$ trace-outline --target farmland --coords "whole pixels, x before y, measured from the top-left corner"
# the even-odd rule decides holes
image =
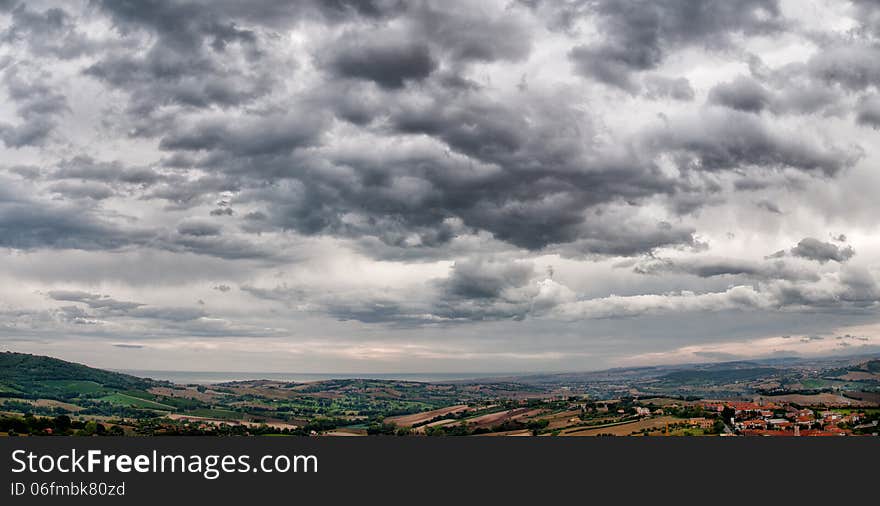
[[[177,384],[104,371],[45,357],[1,353],[0,364],[0,411],[7,413],[6,424],[14,430],[31,431],[17,416],[47,417],[39,426],[52,431],[54,420],[62,426],[61,433],[151,435],[259,435],[364,436],[368,435],[427,436],[531,436],[558,437],[661,435],[697,436],[746,431],[756,427],[769,432],[781,432],[779,423],[767,421],[781,419],[806,406],[813,410],[805,431],[824,429],[821,418],[840,430],[855,434],[870,433],[878,413],[880,382],[873,381],[878,361],[859,359],[812,362],[786,361],[770,363],[739,362],[511,377],[437,383],[368,379],[338,379],[308,382],[253,380],[208,384]],[[766,407],[761,418],[747,412],[730,425],[730,413],[722,420],[721,408],[727,403],[747,402]],[[829,409],[841,410],[841,419],[827,414]]]
[[[469,410],[468,405],[461,404],[444,408],[423,412],[413,414],[390,417],[385,420],[387,423],[391,423],[401,427],[410,427],[423,424],[437,418],[442,418],[448,415],[455,414]]]

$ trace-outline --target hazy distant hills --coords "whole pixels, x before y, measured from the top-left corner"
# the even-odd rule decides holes
[[[880,359],[871,356],[803,359],[792,357],[729,362],[611,369],[593,372],[541,374],[443,382],[465,392],[465,385],[482,385],[482,391],[496,393],[517,391],[521,394],[568,389],[598,397],[621,395],[648,395],[653,393],[676,395],[739,394],[771,389],[796,390],[876,390],[880,384]],[[181,387],[169,382],[152,380],[90,367],[49,357],[9,352],[0,353],[0,397],[61,399],[86,398],[120,402],[118,392],[137,397],[134,406],[144,408],[150,402],[168,405],[170,395],[157,396],[147,393],[161,387]],[[312,390],[339,391],[338,380],[312,382],[307,389],[298,388],[299,393],[308,393]],[[413,382],[370,380],[372,385],[418,385]]]

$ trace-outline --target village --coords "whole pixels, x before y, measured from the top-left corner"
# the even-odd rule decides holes
[[[865,433],[877,436],[878,424],[876,417],[869,421],[866,412],[852,409],[803,408],[788,404],[779,404],[771,402],[719,402],[704,402],[699,404],[705,411],[717,414],[731,431],[727,435],[792,437],[793,436],[823,437],[832,436],[848,436]],[[700,424],[700,419],[691,419],[690,422]]]

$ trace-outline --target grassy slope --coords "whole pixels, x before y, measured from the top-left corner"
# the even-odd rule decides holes
[[[6,352],[0,354],[0,394],[16,392],[30,398],[62,399],[83,395],[92,397],[112,394],[117,391],[148,389],[153,383],[147,380],[128,375],[107,371],[48,357],[17,353]]]

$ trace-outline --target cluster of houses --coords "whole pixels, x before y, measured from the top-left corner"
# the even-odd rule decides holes
[[[726,424],[740,434],[748,436],[840,436],[851,435],[852,431],[842,426],[855,426],[866,417],[864,413],[852,412],[848,414],[829,410],[818,412],[811,409],[801,409],[787,404],[740,402],[706,402],[701,405],[707,411],[723,412],[726,407],[734,411],[734,416],[729,420],[724,420]]]

